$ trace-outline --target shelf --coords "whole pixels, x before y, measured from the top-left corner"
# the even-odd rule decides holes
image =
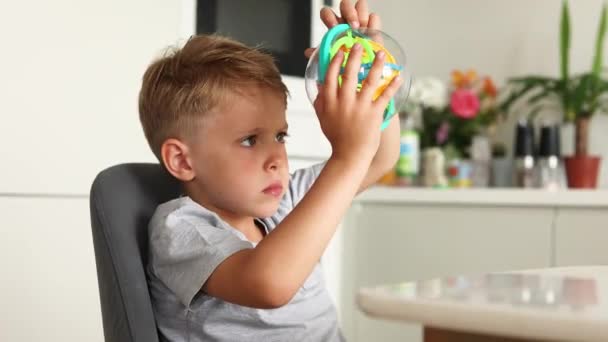
[[[491,188],[485,189],[444,189],[374,186],[356,198],[355,202],[366,203],[390,204],[461,205],[494,206],[573,207],[608,208],[608,190],[567,190],[551,191],[539,189],[495,189]]]

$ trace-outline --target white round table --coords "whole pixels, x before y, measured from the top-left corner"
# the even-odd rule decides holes
[[[424,324],[424,342],[457,341],[477,342],[486,341],[500,342],[515,341],[608,341],[608,266],[583,266],[494,273],[472,276],[456,276],[360,289],[357,299],[359,308],[368,315],[377,318]]]

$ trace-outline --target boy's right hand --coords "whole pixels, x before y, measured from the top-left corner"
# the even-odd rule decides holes
[[[351,50],[342,78],[342,85],[338,86],[338,78],[344,55],[342,51],[338,52],[330,63],[325,79],[325,84],[319,86],[319,93],[314,103],[314,107],[320,122],[321,128],[332,147],[332,158],[370,162],[378,149],[381,135],[380,127],[383,121],[383,113],[390,100],[394,96],[402,82],[400,77],[396,77],[377,99],[373,101],[373,96],[380,83],[385,56],[383,52],[378,52],[371,69],[360,91],[357,91],[358,78],[363,50],[360,44],[355,44]]]

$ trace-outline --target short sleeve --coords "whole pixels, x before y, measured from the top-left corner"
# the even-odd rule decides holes
[[[327,162],[323,162],[314,165],[310,167],[297,170],[290,176],[289,189],[289,194],[291,201],[291,209],[293,209],[300,201],[312,186],[324,167]]]
[[[230,228],[206,218],[209,213],[202,212],[196,208],[185,208],[176,210],[168,215],[155,215],[150,223],[150,261],[151,270],[157,278],[165,284],[179,299],[182,304],[189,307],[192,300],[218,265],[227,258],[236,252],[253,247],[250,243],[239,238]]]

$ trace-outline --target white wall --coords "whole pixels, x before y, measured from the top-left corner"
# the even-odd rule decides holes
[[[65,0],[50,2],[41,0],[32,2],[1,2],[0,7],[0,22],[4,47],[0,69],[0,101],[2,108],[0,115],[3,124],[0,129],[0,152],[5,166],[0,172],[0,193],[59,194],[87,194],[93,177],[102,169],[118,162],[155,161],[148,148],[138,120],[137,97],[143,72],[149,63],[162,52],[165,47],[182,41],[194,33],[194,0],[171,1],[167,0],[145,1],[87,1]],[[293,154],[305,158],[312,156],[320,158],[329,154],[329,145],[317,136],[318,126],[313,116],[312,109],[303,93],[304,86],[301,80],[290,78],[288,81],[294,94],[289,108],[294,110]],[[298,116],[305,116],[305,123]]]
[[[381,15],[385,32],[392,36],[401,44],[409,59],[412,73],[417,77],[432,76],[449,81],[451,70],[475,68],[479,73],[491,75],[500,85],[509,77],[533,74],[558,76],[559,68],[558,42],[561,0],[460,0],[456,1],[442,0],[370,0],[370,7]],[[592,61],[599,14],[603,0],[570,0],[572,38],[571,49],[571,72],[589,71]],[[608,117],[596,117],[590,143],[591,152],[603,155],[604,164],[608,163],[608,139],[604,133],[608,130]],[[511,147],[514,133],[512,127],[520,113],[514,113],[499,134],[499,139]],[[572,151],[572,140],[566,131],[562,139],[565,153]],[[601,186],[608,187],[608,166],[602,168]],[[607,42],[605,56],[608,51]]]
[[[0,56],[0,156],[2,160],[0,171],[0,209],[3,219],[0,228],[0,264],[3,270],[1,280],[0,341],[103,341],[88,205],[88,193],[93,177],[102,169],[116,163],[130,161],[153,161],[138,123],[137,96],[142,73],[160,48],[189,36],[186,25],[189,21],[182,2],[165,0],[147,1],[38,0],[34,1],[0,1],[0,37],[4,47]]]
[[[61,0],[50,2],[46,1],[2,2],[0,6],[0,22],[4,46],[0,68],[3,81],[0,90],[1,115],[3,124],[0,136],[0,152],[5,166],[0,173],[0,193],[18,193],[87,194],[93,176],[100,170],[115,162],[152,160],[139,125],[137,113],[137,98],[142,72],[161,48],[180,39],[181,9],[177,1],[90,1]]]
[[[371,5],[382,17],[384,30],[399,41],[410,58],[413,74],[420,76],[433,75],[444,79],[448,78],[452,70],[474,68],[483,73],[488,73],[500,81],[512,76],[534,73],[556,75],[559,69],[558,48],[558,30],[561,0],[460,0],[456,1],[440,0],[370,0]],[[572,49],[571,62],[573,71],[583,71],[591,66],[593,48],[602,0],[571,0]]]

